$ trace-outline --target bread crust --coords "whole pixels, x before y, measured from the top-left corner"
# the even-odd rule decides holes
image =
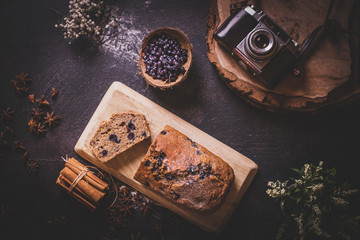
[[[154,191],[160,193],[167,198],[172,200],[181,205],[197,211],[210,211],[216,209],[223,200],[231,185],[234,179],[234,173],[232,168],[219,157],[215,155],[177,130],[169,126],[166,126],[157,137],[150,147],[145,157],[142,161],[134,177],[139,182],[146,185]]]

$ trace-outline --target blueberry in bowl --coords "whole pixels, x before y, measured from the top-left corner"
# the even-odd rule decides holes
[[[139,63],[142,75],[149,84],[156,88],[165,89],[174,87],[184,80],[185,80],[189,72],[192,62],[193,48],[187,36],[179,29],[164,27],[166,28],[160,28],[152,31],[147,35],[143,41],[139,59]]]

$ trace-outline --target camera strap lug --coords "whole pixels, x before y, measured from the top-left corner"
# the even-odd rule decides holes
[[[230,13],[232,14],[236,12],[238,10],[243,8],[248,5],[249,0],[243,0],[245,1],[241,1],[237,3],[233,4],[230,5]]]

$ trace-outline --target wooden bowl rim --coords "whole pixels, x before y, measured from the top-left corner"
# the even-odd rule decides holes
[[[181,30],[177,28],[165,27],[161,27],[163,28],[158,28],[153,30],[143,39],[141,48],[139,56],[139,64],[142,76],[145,78],[146,82],[154,87],[158,87],[162,89],[171,88],[179,84],[184,81],[187,77],[192,64],[193,56],[193,47],[189,39],[185,33]],[[177,79],[173,82],[167,83],[162,80],[152,78],[152,77],[145,72],[145,64],[143,61],[143,50],[149,41],[154,35],[163,33],[167,33],[171,32],[171,37],[176,39],[179,42],[180,46],[188,51],[188,59],[183,66],[187,68],[184,74],[179,75]]]

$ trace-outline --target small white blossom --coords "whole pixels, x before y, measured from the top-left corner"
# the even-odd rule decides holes
[[[349,196],[359,192],[358,189],[347,189],[349,190],[345,190],[341,191],[341,195],[344,196]]]
[[[286,192],[286,188],[285,190],[286,184],[286,182],[282,183],[279,181],[274,182],[270,181],[268,183],[268,186],[271,188],[266,191],[266,192],[269,196],[273,198],[277,198],[283,196]]]
[[[54,25],[57,28],[61,28],[64,32],[64,38],[67,38],[71,40],[79,38],[82,35],[88,37],[88,38],[99,39],[101,38],[101,30],[102,28],[95,23],[95,19],[91,16],[100,16],[101,11],[103,7],[104,1],[88,0],[71,0],[68,7],[69,9],[69,15],[63,18],[63,23]]]
[[[309,164],[305,164],[304,167],[304,172],[303,179],[307,179],[311,178],[312,174],[311,169]]]
[[[303,220],[303,215],[302,213],[298,216],[300,217],[295,217],[294,219],[296,223],[297,223],[299,236],[301,240],[304,240],[305,238],[304,236],[305,234]]]
[[[322,165],[323,167],[323,161],[320,161],[318,166],[317,166],[315,171],[317,172],[315,173],[318,173],[323,170]]]
[[[276,186],[274,182],[270,181],[269,181],[267,185],[268,186],[274,188]]]
[[[322,214],[322,213],[318,204],[314,204],[313,206],[312,204],[312,208],[314,212],[317,216],[321,216]]]
[[[343,199],[344,198],[336,197],[331,197],[331,200],[335,205],[340,206],[345,206],[349,205],[349,202]]]
[[[301,185],[303,184],[303,181],[300,179],[296,179],[295,182],[296,184]]]
[[[322,183],[318,184],[308,186],[308,190],[309,188],[312,192],[316,193],[319,192],[324,188],[324,184]]]

